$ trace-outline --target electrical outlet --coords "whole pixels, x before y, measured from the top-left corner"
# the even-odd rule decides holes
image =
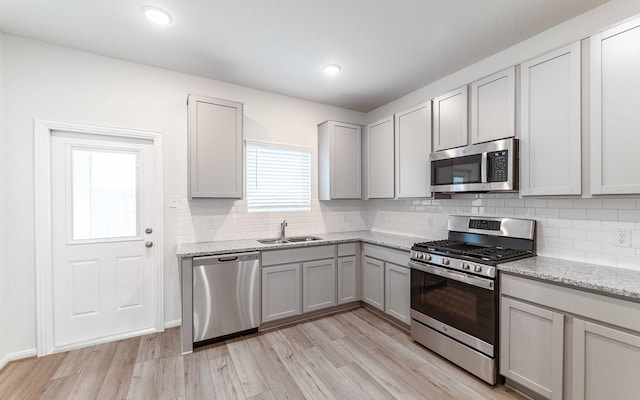
[[[616,229],[614,232],[614,243],[613,243],[615,247],[622,247],[627,248],[631,247],[631,230],[625,229]]]
[[[382,213],[380,213],[380,220],[381,222],[385,222],[385,215],[382,211]]]
[[[343,217],[344,223],[348,223],[349,221],[349,215],[345,213]]]

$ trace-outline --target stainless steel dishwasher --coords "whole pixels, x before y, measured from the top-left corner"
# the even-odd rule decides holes
[[[260,319],[260,261],[258,252],[243,253],[198,257],[193,257],[193,338],[194,346],[207,344],[236,336],[257,332]]]

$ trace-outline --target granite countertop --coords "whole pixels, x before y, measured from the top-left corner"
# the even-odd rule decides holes
[[[605,266],[580,262],[538,256],[501,264],[497,267],[500,271],[562,285],[628,299],[640,302],[640,271]],[[256,251],[278,250],[323,245],[330,245],[358,241],[408,251],[415,242],[434,239],[426,237],[418,237],[368,231],[317,234],[322,240],[306,242],[279,244],[261,244],[255,239],[251,239],[188,243],[177,245],[177,257],[187,257]]]
[[[597,292],[601,294],[616,296],[640,302],[640,271],[633,270],[559,259],[538,256],[506,263],[499,265],[498,270],[509,273],[532,278],[576,288]]]
[[[253,251],[263,251],[276,250],[323,245],[327,245],[360,241],[367,243],[385,246],[408,251],[415,242],[427,240],[432,238],[407,236],[394,234],[368,231],[356,231],[352,232],[328,233],[310,235],[320,237],[323,239],[310,242],[289,243],[281,244],[261,244],[255,239],[251,239],[205,242],[179,244],[177,248],[177,257],[187,257]]]

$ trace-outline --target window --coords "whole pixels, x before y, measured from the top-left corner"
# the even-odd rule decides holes
[[[293,148],[284,146],[263,143],[247,142],[246,148],[247,178],[247,199],[248,211],[252,212],[269,211],[310,211],[311,163],[311,150]]]
[[[138,156],[137,152],[113,151],[98,149],[74,148],[71,153],[72,157],[71,169],[72,179],[72,240],[83,240],[132,237],[137,236],[137,205],[139,193],[137,189],[138,171]]]

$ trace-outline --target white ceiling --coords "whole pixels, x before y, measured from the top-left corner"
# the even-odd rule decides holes
[[[188,73],[355,110],[367,112],[601,4],[607,0],[0,0],[0,31],[140,63]],[[165,27],[150,24],[141,13],[141,7],[147,3],[163,7],[173,15],[175,22]],[[328,63],[339,63],[344,70],[336,77],[324,76],[321,68]]]

